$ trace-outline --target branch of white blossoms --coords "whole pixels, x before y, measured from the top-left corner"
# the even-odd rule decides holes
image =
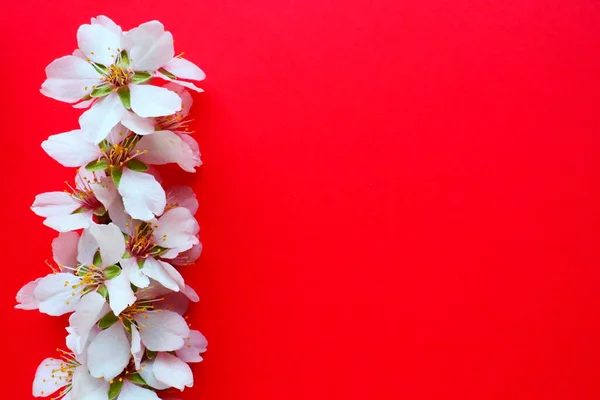
[[[194,263],[202,251],[198,224],[194,216],[199,205],[192,189],[184,186],[163,187],[154,165],[177,163],[184,171],[193,172],[201,165],[199,148],[188,127],[192,98],[185,88],[201,92],[190,80],[203,80],[205,76],[200,68],[175,53],[172,36],[159,21],[151,21],[125,32],[109,18],[100,15],[78,29],[78,48],[73,54],[53,61],[46,69],[47,78],[41,89],[43,95],[87,109],[79,119],[80,128],[51,136],[41,144],[47,154],[64,166],[77,168],[73,185],[67,183],[68,190],[37,195],[31,209],[44,219],[44,224],[60,232],[52,243],[54,263],[48,263],[52,271],[47,275],[27,284],[17,293],[17,308],[38,311],[53,316],[70,314],[65,350],[59,350],[55,357],[43,360],[37,370],[33,386],[33,396],[67,400],[155,400],[175,389],[194,386],[190,363],[200,362],[207,347],[207,340],[198,330],[191,330],[185,316],[189,302],[198,302],[198,295],[184,280],[177,267]],[[157,78],[168,82],[156,86]]]

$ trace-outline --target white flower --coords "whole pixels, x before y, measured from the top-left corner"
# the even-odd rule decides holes
[[[80,169],[75,178],[75,189],[69,185],[70,191],[44,193],[37,195],[31,208],[36,214],[46,218],[44,224],[60,232],[65,232],[89,227],[96,219],[106,215],[117,195],[115,187],[103,171],[94,172]]]
[[[189,365],[178,357],[165,352],[159,352],[154,359],[150,360],[144,362],[143,367],[140,374],[149,386],[158,390],[163,390],[173,387],[182,391],[187,387],[192,387],[194,382],[193,378],[193,374]]]
[[[127,236],[126,243],[127,256],[120,263],[132,284],[141,288],[148,287],[150,283],[150,278],[155,280],[168,289],[176,292],[185,289],[186,285],[180,273],[169,263],[165,261],[173,258],[199,244],[198,234],[199,230],[199,225],[188,209],[184,207],[176,207],[168,210],[156,220],[145,222],[134,220],[120,227]]]
[[[112,223],[107,225],[93,225],[83,232],[80,239],[76,233],[63,234],[54,240],[55,253],[60,250],[60,256],[54,256],[62,272],[55,272],[28,284],[21,290],[17,297],[17,302],[24,303],[17,308],[36,309],[43,313],[56,316],[74,311],[83,297],[91,292],[105,289],[108,293],[112,310],[118,315],[121,311],[136,300],[127,278],[115,264],[120,260],[125,250],[120,229]],[[74,251],[68,247],[77,247],[77,260],[71,259]],[[62,264],[59,259],[60,259],[70,264]]]
[[[79,48],[73,55],[60,58],[52,62],[46,69],[47,78],[40,91],[48,97],[71,103],[83,102],[86,107],[94,98],[90,109],[81,116],[80,123],[87,138],[96,143],[101,142],[118,122],[141,134],[152,133],[151,125],[140,117],[153,117],[170,115],[181,109],[181,99],[173,92],[164,88],[146,84],[153,76],[159,77],[199,91],[193,84],[178,79],[202,80],[206,76],[199,68],[187,60],[175,56],[172,36],[159,21],[150,21],[124,33],[119,26],[106,17],[101,16],[80,27],[77,34]]]
[[[166,203],[165,191],[151,174],[145,172],[148,167],[145,163],[159,165],[175,162],[188,172],[194,172],[197,164],[197,156],[191,147],[175,133],[168,131],[158,131],[151,135],[141,136],[132,132],[121,124],[117,124],[105,140],[99,146],[88,144],[78,130],[51,136],[41,144],[45,151],[53,158],[64,166],[73,167],[85,167],[90,170],[109,172],[121,195],[127,213],[134,218],[147,221],[163,213]]]
[[[76,355],[85,352],[86,364],[92,376],[109,381],[117,377],[125,370],[133,356],[135,365],[139,367],[145,349],[152,351],[174,351],[183,348],[191,334],[188,325],[182,316],[174,312],[161,309],[154,310],[154,304],[162,300],[145,298],[139,299],[131,306],[122,311],[118,318],[101,306],[102,298],[98,293],[91,293],[83,298],[88,304],[84,304],[83,300],[71,316],[68,330],[72,336],[71,342],[76,343]],[[98,320],[99,326],[105,328],[89,340],[89,346],[85,346],[92,330]]]

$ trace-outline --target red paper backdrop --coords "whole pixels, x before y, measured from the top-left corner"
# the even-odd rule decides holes
[[[176,48],[207,71],[206,93],[195,97],[196,136],[202,146],[205,164],[195,178],[181,171],[180,178],[194,185],[202,205],[198,215],[205,252],[198,265],[185,271],[187,279],[203,297],[190,316],[211,341],[205,362],[195,367],[196,384],[183,399],[545,399],[597,399],[600,394],[599,254],[600,210],[600,3],[596,0],[433,1],[364,0],[346,1],[305,0],[131,1],[120,3],[18,0],[5,3],[0,18],[2,92],[2,274],[3,398],[27,399],[37,362],[63,344],[65,320],[12,309],[18,287],[46,271],[43,260],[50,257],[51,231],[28,209],[36,193],[60,189],[73,172],[54,163],[39,147],[46,136],[76,128],[78,111],[38,93],[46,64],[76,48],[75,29],[94,15],[107,14],[127,29],[150,19],[160,19],[176,37]]]

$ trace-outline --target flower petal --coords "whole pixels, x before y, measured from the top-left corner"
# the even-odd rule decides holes
[[[136,298],[128,278],[126,274],[122,271],[118,276],[108,280],[105,280],[105,284],[108,290],[110,307],[117,316],[126,308],[132,305],[136,300]]]
[[[166,384],[170,387],[174,387],[182,391],[187,387],[192,387],[194,382],[192,371],[188,364],[177,357],[165,352],[160,352],[156,357],[153,367],[154,374],[158,381]]]
[[[185,251],[180,253],[174,258],[169,260],[170,263],[175,266],[183,266],[192,264],[198,259],[201,254],[202,250],[202,243],[198,243],[193,246],[189,249]]]
[[[103,26],[107,29],[114,33],[114,34],[119,35],[122,33],[122,28],[109,18],[103,15],[101,15],[94,18],[91,18],[91,24],[94,25],[99,25]]]
[[[194,245],[200,243],[197,235],[199,231],[199,226],[197,221],[187,208],[181,207],[176,207],[165,212],[158,220],[158,227],[154,231],[155,238],[159,238],[161,246],[176,250],[182,252],[189,249]]]
[[[173,186],[166,191],[167,201],[167,205],[173,207],[183,207],[188,209],[193,216],[196,213],[199,207],[199,204],[196,196],[192,188],[188,186],[183,186],[179,185],[177,186]]]
[[[121,260],[120,264],[123,268],[123,272],[128,276],[129,281],[139,288],[145,288],[149,286],[150,282],[149,278],[143,274],[141,269],[138,266],[137,262],[135,258],[131,257],[131,258]]]
[[[84,212],[67,215],[59,215],[47,218],[43,223],[47,226],[60,232],[66,232],[86,228],[92,223],[92,218],[93,214],[92,211],[88,211]]]
[[[65,368],[66,364],[63,360],[54,358],[46,358],[37,368],[33,384],[33,397],[47,397],[69,383],[68,375]]]
[[[37,299],[35,298],[34,293],[38,283],[42,278],[39,278],[34,281],[32,281],[23,286],[18,292],[16,296],[16,300],[18,304],[14,307],[17,309],[29,310],[33,310],[38,309],[39,304]]]
[[[138,330],[134,323],[131,326],[131,351],[134,361],[137,372],[141,370],[141,361],[145,353],[145,347],[141,341],[141,337]]]
[[[189,300],[186,295],[181,292],[171,292],[162,296],[163,300],[155,303],[155,309],[160,309],[172,311],[178,314],[183,316],[187,311],[189,304]]]
[[[198,87],[194,84],[193,83],[181,80],[172,79],[158,72],[155,75],[155,76],[164,80],[166,80],[172,83],[192,90],[199,93],[204,92],[204,90]]]
[[[195,167],[198,163],[194,153],[188,144],[184,141],[176,134],[170,131],[158,131],[154,133],[143,137],[136,146],[136,150],[144,151],[147,153],[139,155],[138,159],[148,164],[162,165],[170,163],[177,163],[183,169],[188,172],[195,172]]]
[[[81,366],[75,369],[73,380],[73,388],[71,392],[73,400],[107,400],[110,384],[103,380],[92,377],[88,372],[85,366]]]
[[[147,276],[155,280],[165,287],[176,292],[180,290],[180,286],[184,286],[183,279],[177,271],[173,272],[174,268],[167,263],[153,258],[154,257],[149,257],[145,260],[142,272]]]
[[[85,112],[80,116],[79,121],[85,139],[93,143],[97,144],[107,137],[110,131],[121,119],[125,111],[125,109],[118,95],[114,92],[94,103],[90,109]]]
[[[152,175],[146,173],[134,171],[124,167],[120,183],[118,189],[123,199],[124,208],[130,216],[136,219],[147,221],[154,218],[154,214],[159,215],[163,212],[166,205],[166,195],[162,187]]]
[[[191,95],[184,87],[173,82],[170,82],[162,86],[165,88],[176,93],[180,97],[182,101],[182,109],[177,113],[184,119],[189,113],[193,104],[193,99]]]
[[[81,290],[72,288],[80,282],[80,278],[70,273],[57,273],[50,274],[42,278],[38,283],[34,291],[34,296],[38,301],[38,307],[41,312],[53,316],[59,316],[74,311],[80,301],[81,295]]]
[[[186,144],[189,148],[193,155],[192,160],[191,158],[190,164],[194,166],[194,167],[198,167],[202,165],[201,154],[198,143],[192,136],[188,134],[178,133],[178,135]]]
[[[186,338],[184,346],[180,349],[176,351],[176,356],[181,360],[188,363],[200,362],[204,360],[203,359],[200,354],[206,352],[207,348],[208,342],[204,335],[200,332],[196,330],[191,330],[188,338]]]
[[[90,344],[87,352],[88,358],[86,363],[91,375],[97,378],[102,378],[108,382],[120,374],[128,364],[130,359],[130,343],[124,328],[119,321],[97,335]]]
[[[95,62],[100,63],[107,67],[113,64],[118,53],[117,49],[122,48],[120,35],[109,27],[98,24],[91,25],[85,24],[80,26],[77,33],[78,47],[88,58]]]
[[[109,266],[115,264],[120,261],[125,251],[125,240],[120,229],[117,225],[111,223],[107,225],[92,224],[89,228],[89,231],[96,241],[98,247],[102,258],[102,266]]]
[[[99,319],[107,313],[110,309],[101,295],[96,292],[91,292],[82,297],[74,313],[69,318],[70,327],[69,331],[75,339],[75,352],[81,354],[87,342],[91,330]]]
[[[182,106],[181,99],[176,93],[164,88],[151,85],[130,85],[131,109],[137,114],[142,117],[154,117],[165,116],[173,114],[180,110]]]
[[[65,232],[59,234],[52,242],[53,259],[59,267],[66,266],[74,267],[77,266],[77,249],[79,238],[79,234],[75,232]]]
[[[154,364],[156,360],[146,360],[144,363],[144,367],[141,369],[140,374],[147,384],[151,387],[155,389],[160,390],[168,389],[169,385],[163,383],[157,380],[154,374],[153,369]]]
[[[132,29],[126,33],[127,48],[129,49],[129,54],[134,70],[139,71],[153,71],[167,64],[174,57],[174,51],[173,38],[171,33],[164,30],[164,26],[158,21],[150,21],[140,25],[136,28]]]
[[[37,195],[31,208],[34,213],[40,216],[47,217],[68,215],[80,207],[80,204],[74,200],[70,193],[62,192],[48,192]]]
[[[83,166],[92,161],[100,157],[102,154],[98,146],[88,142],[84,137],[82,131],[78,130],[74,130],[68,132],[52,135],[42,143],[42,147],[47,154],[62,165],[66,167],[78,167]]]
[[[132,383],[129,380],[125,380],[123,386],[119,395],[118,400],[161,400],[154,391],[138,386]]]
[[[184,338],[189,337],[189,328],[184,318],[175,312],[161,310],[159,311],[153,311],[136,314],[134,317],[139,326],[143,328],[140,333],[144,345],[151,351],[170,351],[177,350],[184,345]]]
[[[183,58],[175,57],[168,64],[164,66],[165,69],[180,79],[186,79],[200,81],[205,79],[206,77],[205,73],[197,66],[193,63]]]
[[[146,135],[155,132],[154,123],[151,119],[144,118],[130,111],[123,112],[123,114],[121,122],[124,126],[139,135]]]
[[[65,56],[55,60],[46,67],[46,74],[47,78],[40,89],[41,93],[48,97],[61,101],[71,103],[77,102],[92,90],[92,86],[99,83],[101,76],[87,61],[75,56]]]

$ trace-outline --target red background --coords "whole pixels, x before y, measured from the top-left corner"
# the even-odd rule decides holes
[[[46,64],[76,48],[76,27],[98,14],[107,14],[127,29],[150,19],[160,19],[176,37],[176,48],[207,71],[206,94],[195,95],[196,136],[202,147],[205,165],[194,178],[181,171],[180,178],[194,185],[201,202],[200,220],[205,251],[198,265],[184,272],[203,298],[190,317],[211,341],[205,362],[195,367],[197,382],[184,399],[577,399],[597,399],[600,394],[599,254],[600,210],[600,3],[596,0],[433,1],[364,0],[344,1],[312,0],[129,1],[121,3],[17,0],[4,4],[0,19],[2,94],[2,271],[3,398],[27,399],[36,365],[63,343],[65,320],[11,309],[19,286],[45,272],[53,233],[28,209],[36,193],[59,189],[74,175],[42,153],[40,142],[50,134],[76,129],[79,112],[39,94]]]

